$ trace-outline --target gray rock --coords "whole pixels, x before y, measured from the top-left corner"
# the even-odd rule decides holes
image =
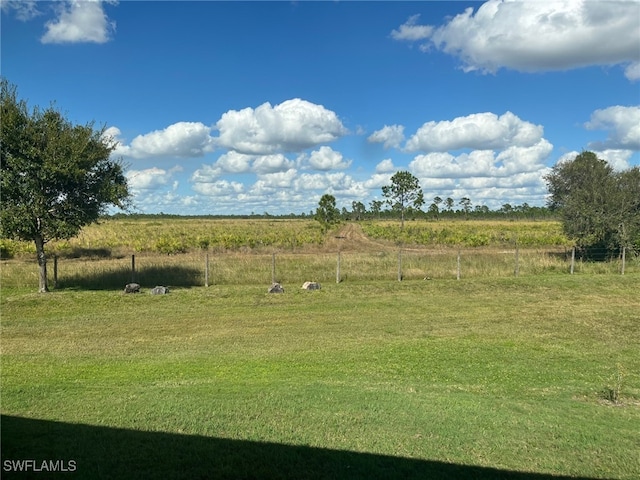
[[[169,288],[164,286],[157,286],[151,290],[151,294],[156,295],[168,294],[169,292]]]
[[[269,293],[284,293],[284,289],[280,283],[274,283],[269,287],[268,292]]]
[[[320,283],[307,281],[303,284],[302,289],[309,290],[317,290],[321,289]]]
[[[140,285],[136,283],[130,283],[125,285],[124,293],[139,293],[140,291]]]

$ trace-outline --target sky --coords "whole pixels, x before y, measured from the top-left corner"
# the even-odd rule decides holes
[[[333,195],[339,208],[383,199],[382,188],[396,171],[407,170],[419,179],[428,208],[434,197],[471,200],[472,205],[499,209],[503,204],[545,206],[547,193],[544,177],[556,163],[569,160],[589,149],[620,171],[640,165],[640,1],[417,1],[226,2],[222,1],[65,1],[1,0],[1,72],[30,107],[55,105],[71,122],[104,128],[105,139],[115,146],[112,157],[123,163],[133,198],[133,212],[202,215],[311,213],[324,193]]]

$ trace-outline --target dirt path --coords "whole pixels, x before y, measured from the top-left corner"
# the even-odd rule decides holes
[[[360,252],[381,251],[387,251],[396,248],[393,243],[381,241],[376,241],[369,238],[365,235],[360,224],[349,222],[341,226],[340,230],[328,234],[324,244],[326,249],[330,251],[335,251],[339,249],[342,251],[356,251]]]

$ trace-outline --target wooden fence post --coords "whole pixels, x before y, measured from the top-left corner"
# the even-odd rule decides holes
[[[398,252],[398,272],[397,277],[398,281],[402,281],[403,278],[402,273],[402,249],[400,248]]]
[[[276,256],[275,251],[272,255],[272,284],[275,283],[276,283]]]
[[[574,272],[575,260],[575,245],[572,249],[571,258],[571,263],[570,272],[573,276]]]
[[[519,276],[519,247],[516,241],[515,256],[515,263],[514,276],[517,277]]]
[[[622,253],[622,260],[621,271],[621,275],[624,275],[625,271],[626,250],[626,246],[623,246]]]
[[[205,255],[205,287],[208,287],[209,285],[209,255],[208,251]]]
[[[458,250],[457,257],[457,280],[460,280],[461,274],[461,254],[460,250]]]
[[[135,281],[135,254],[132,254],[131,259],[131,282],[134,283]]]
[[[53,274],[54,288],[55,290],[58,286],[58,259],[57,255],[54,254],[53,259],[54,263],[53,268]]]
[[[338,250],[337,257],[336,277],[336,284],[339,284],[341,280],[341,275],[340,271],[341,265],[341,254],[340,250]]]

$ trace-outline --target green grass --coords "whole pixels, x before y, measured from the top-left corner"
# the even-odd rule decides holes
[[[355,281],[323,284],[322,291],[306,292],[286,283],[284,295],[267,295],[266,286],[218,285],[207,288],[177,288],[167,296],[125,295],[116,290],[83,291],[68,289],[45,295],[21,288],[2,288],[2,368],[3,458],[76,459],[78,478],[550,478],[550,474],[576,477],[634,479],[640,475],[638,436],[640,429],[640,299],[636,292],[640,276],[632,275],[556,275],[431,281]],[[606,393],[617,388],[616,403]]]

